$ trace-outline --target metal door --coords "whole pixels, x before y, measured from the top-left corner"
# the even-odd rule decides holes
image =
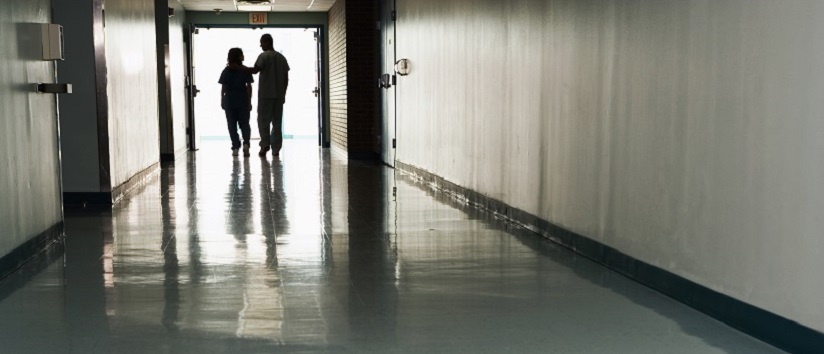
[[[322,46],[321,29],[317,28],[314,33],[316,44],[316,68],[315,66],[316,73],[315,77],[316,85],[313,92],[318,99],[317,101],[318,111],[318,134],[319,146],[324,147],[328,147],[328,142],[324,139],[325,135],[325,117],[323,107],[323,94],[324,92],[322,82],[322,69],[323,67],[321,58]]]
[[[198,30],[194,25],[190,25],[185,32],[187,71],[186,76],[187,104],[188,111],[186,132],[188,145],[190,150],[194,151],[199,148],[199,140],[196,129],[195,118],[195,98],[198,92],[194,76],[194,62],[193,58],[194,48],[194,37]]]
[[[382,119],[381,152],[383,162],[390,166],[394,167],[395,161],[395,150],[397,145],[396,138],[396,86],[397,80],[394,68],[396,52],[395,33],[395,23],[396,19],[395,4],[395,0],[381,0],[381,36],[382,42],[381,49],[382,53],[381,74],[378,80],[378,84],[381,88],[382,98]]]

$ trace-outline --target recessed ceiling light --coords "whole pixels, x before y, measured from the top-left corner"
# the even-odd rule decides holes
[[[235,6],[238,11],[261,12],[268,12],[272,10],[271,6],[276,0],[234,0]]]
[[[239,11],[262,12],[266,12],[271,11],[271,6],[269,5],[251,4],[246,4],[238,3],[236,6],[237,10]]]

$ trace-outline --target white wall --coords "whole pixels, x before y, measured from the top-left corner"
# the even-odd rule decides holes
[[[158,112],[155,21],[153,0],[105,0],[106,24],[106,56],[108,77],[109,133],[112,188],[116,188],[138,173],[150,167],[159,161]]]
[[[28,240],[62,221],[61,199],[55,98],[54,94],[37,94],[32,91],[31,83],[54,83],[54,63],[41,60],[39,32],[38,23],[51,23],[51,0],[2,0],[0,4],[0,84],[0,239],[0,258]]]
[[[824,268],[824,165],[820,158],[824,145],[824,3],[818,0],[614,1],[589,0],[398,0],[397,55],[412,61],[412,74],[398,79],[398,160],[419,167],[603,243],[636,258],[812,328],[824,332],[824,279],[816,271]]]

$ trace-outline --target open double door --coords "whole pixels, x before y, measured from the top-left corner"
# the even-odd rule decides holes
[[[226,52],[233,47],[240,47],[245,53],[245,65],[252,66],[260,52],[259,37],[265,33],[272,35],[275,40],[275,49],[285,55],[290,65],[288,99],[284,107],[283,131],[285,139],[317,139],[318,145],[326,146],[324,130],[321,50],[323,41],[320,27],[286,27],[212,26],[199,28],[193,25],[186,31],[187,59],[188,122],[187,128],[189,150],[198,150],[202,140],[229,139],[226,131],[224,112],[219,108],[220,86],[217,82],[225,65]],[[257,99],[252,99],[252,130],[256,133],[256,109]],[[253,97],[257,97],[257,81],[253,85]]]

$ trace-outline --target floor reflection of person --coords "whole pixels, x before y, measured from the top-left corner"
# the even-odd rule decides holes
[[[271,266],[276,266],[277,259],[276,254],[276,244],[278,236],[289,233],[289,221],[286,212],[286,193],[284,189],[283,172],[283,165],[281,161],[277,160],[270,162],[264,158],[261,161],[260,202],[261,218],[261,232],[265,237],[267,245],[267,263]]]
[[[166,329],[168,333],[179,333],[179,326],[181,301],[180,286],[180,264],[177,251],[177,232],[175,202],[175,171],[173,166],[161,169],[160,181],[162,194],[161,199],[162,224],[163,230],[161,248],[163,255],[163,290],[164,302],[161,323]]]
[[[231,48],[228,53],[227,60],[227,66],[222,72],[218,82],[222,85],[221,94],[221,108],[225,111],[228,129],[232,144],[232,155],[236,157],[241,146],[240,138],[238,135],[238,127],[240,128],[243,141],[243,150],[244,156],[249,156],[250,141],[250,127],[249,122],[250,118],[252,90],[251,84],[254,80],[251,74],[242,71],[229,69],[230,65],[242,65],[244,58],[243,51],[239,48]]]
[[[277,267],[276,241],[273,218],[272,217],[272,206],[270,198],[271,194],[272,176],[270,161],[262,158],[261,163],[260,196],[259,194],[260,209],[261,214],[259,219],[261,228],[260,232],[265,239],[267,248],[266,253],[266,263],[268,267]]]
[[[280,161],[273,161],[271,173],[272,175],[272,201],[274,202],[272,206],[272,212],[274,225],[275,235],[283,235],[289,233],[289,221],[286,208],[288,197],[284,185],[284,164]]]
[[[251,175],[249,160],[246,159],[242,161],[234,160],[229,187],[227,193],[227,200],[232,200],[227,218],[227,233],[233,235],[238,242],[245,243],[247,235],[253,233],[252,214],[252,195],[250,183]]]

